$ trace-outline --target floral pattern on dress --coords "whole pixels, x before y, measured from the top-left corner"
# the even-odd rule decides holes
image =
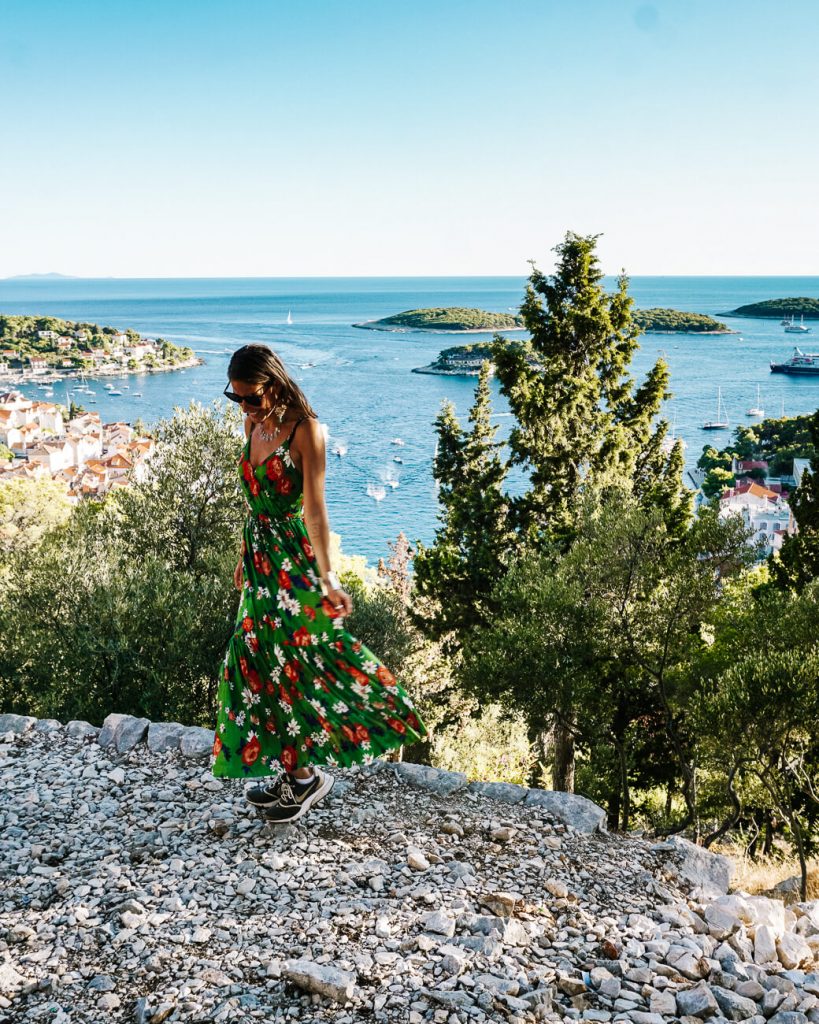
[[[320,570],[304,523],[302,478],[288,451],[297,422],[284,442],[255,468],[249,460],[249,437],[237,463],[248,512],[242,535],[242,590],[233,634],[228,642],[217,697],[217,719],[212,766],[214,776],[261,777],[314,764],[342,767],[369,762],[392,748],[424,738],[428,731],[399,681],[368,647],[345,629],[344,620],[320,590]]]

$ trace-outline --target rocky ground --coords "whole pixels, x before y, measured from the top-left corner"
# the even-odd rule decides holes
[[[326,800],[293,826],[267,826],[242,801],[242,782],[213,779],[204,753],[206,736],[171,727],[113,718],[103,730],[0,715],[0,1020],[19,1022],[189,1021],[440,1022],[626,1021],[635,1024],[750,1021],[754,1024],[819,1024],[819,977],[811,972],[819,943],[819,903],[786,908],[778,900],[724,894],[729,882],[728,863],[682,841],[657,845],[600,831],[601,815],[586,801],[501,785],[467,785],[462,775],[385,762],[334,772],[337,782]]]

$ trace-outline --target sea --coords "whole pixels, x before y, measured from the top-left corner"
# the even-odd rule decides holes
[[[326,499],[330,524],[346,554],[364,556],[371,565],[390,555],[390,545],[402,531],[412,543],[431,544],[440,525],[440,505],[431,467],[436,444],[435,419],[447,399],[452,402],[464,426],[474,397],[476,378],[412,373],[413,368],[431,363],[443,347],[491,337],[491,333],[459,336],[425,333],[391,333],[356,329],[352,324],[419,307],[476,307],[500,312],[517,311],[524,296],[526,277],[184,279],[102,279],[44,278],[0,280],[0,314],[41,314],[129,329],[189,346],[205,361],[200,366],[169,372],[108,378],[126,392],[110,397],[100,381],[95,385],[97,404],[77,396],[105,420],[155,422],[194,400],[206,404],[221,398],[230,353],[243,344],[257,341],[273,347],[303,389],[327,428]],[[768,364],[788,358],[797,344],[807,351],[819,346],[819,322],[805,335],[785,334],[779,320],[725,318],[738,335],[644,335],[632,366],[638,380],[661,354],[670,365],[672,395],[663,413],[686,446],[687,467],[693,467],[705,444],[726,445],[735,426],[756,421],[746,411],[757,404],[757,385],[766,417],[810,413],[819,408],[819,377],[772,376]],[[770,298],[819,295],[819,277],[656,277],[633,277],[628,286],[638,308],[663,307],[718,316],[741,305]],[[493,379],[493,414],[499,441],[506,438],[514,420]],[[704,432],[701,423],[717,416],[718,386],[731,430]],[[519,466],[508,476],[509,493],[520,493],[527,481]],[[52,401],[66,401],[70,382],[55,384]],[[21,388],[28,397],[42,397],[42,390],[32,383]]]

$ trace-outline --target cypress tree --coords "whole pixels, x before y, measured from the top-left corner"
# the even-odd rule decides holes
[[[449,634],[447,644],[450,651],[457,649],[458,633],[484,622],[491,613],[489,593],[506,566],[515,538],[509,527],[508,499],[502,493],[507,467],[499,452],[502,442],[495,441],[498,426],[491,423],[490,362],[484,359],[480,367],[474,402],[468,414],[471,429],[464,429],[458,421],[452,401],[445,400],[436,420],[438,447],[432,473],[439,486],[439,519],[442,524],[429,548],[417,539],[414,563],[414,594],[426,600],[416,601],[413,607],[413,620],[431,637],[439,639]]]
[[[805,473],[798,488],[790,495],[789,504],[796,523],[797,533],[785,537],[780,553],[772,559],[773,579],[776,585],[782,589],[791,589],[801,592],[807,584],[819,576],[819,409],[810,418],[808,426],[814,453],[811,458],[809,472]]]

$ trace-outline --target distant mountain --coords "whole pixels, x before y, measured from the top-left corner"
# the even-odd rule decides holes
[[[9,276],[4,280],[17,280],[70,279],[74,279],[74,275],[69,275],[53,272],[47,273],[39,273],[16,275]]]

